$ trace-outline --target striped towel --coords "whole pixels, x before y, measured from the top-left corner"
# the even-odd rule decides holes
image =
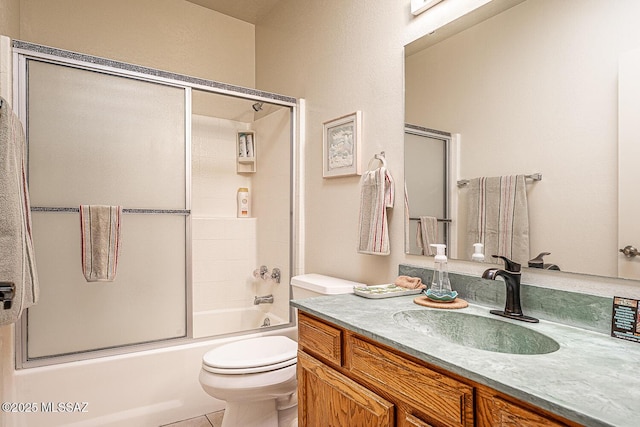
[[[469,205],[467,250],[470,258],[473,251],[473,243],[483,243],[486,255],[502,255],[518,263],[526,263],[529,259],[529,227],[527,197],[524,175],[510,176],[477,178],[469,181]]]
[[[432,256],[436,256],[436,251],[430,245],[438,243],[438,226],[436,217],[428,216],[421,216],[419,219],[416,235],[417,246],[421,248],[423,255]]]
[[[392,208],[394,204],[394,184],[393,179],[389,171],[385,167],[381,167],[372,171],[367,171],[363,176],[361,182],[361,198],[360,205],[358,253],[377,255],[388,255],[390,251],[387,218],[387,208]]]
[[[116,274],[120,242],[120,222],[123,209],[119,206],[89,205],[80,205],[81,234],[81,252],[83,273],[87,282],[114,281]]]

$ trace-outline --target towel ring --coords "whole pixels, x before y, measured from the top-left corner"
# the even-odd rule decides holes
[[[387,165],[385,157],[385,152],[383,151],[379,154],[375,154],[373,158],[369,162],[367,170],[369,171],[371,170],[372,162],[374,162],[377,160],[381,162],[383,167],[387,168]]]

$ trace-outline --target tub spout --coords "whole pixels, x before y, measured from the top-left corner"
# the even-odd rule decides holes
[[[268,303],[272,303],[274,302],[274,298],[272,294],[264,296],[255,296],[254,299],[254,305],[256,305]]]

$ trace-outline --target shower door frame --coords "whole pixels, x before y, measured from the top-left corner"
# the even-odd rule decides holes
[[[302,234],[298,227],[302,213],[297,195],[301,186],[298,173],[301,169],[301,150],[298,143],[298,120],[303,125],[304,101],[292,97],[224,83],[150,68],[26,42],[13,40],[13,106],[23,124],[27,119],[27,61],[32,60],[96,72],[184,89],[185,101],[185,212],[187,216],[185,227],[185,265],[186,333],[184,337],[162,339],[158,341],[129,344],[111,348],[84,351],[76,353],[50,356],[29,360],[27,354],[27,316],[23,314],[15,329],[15,369],[37,367],[142,351],[229,336],[251,334],[258,330],[237,331],[231,334],[219,335],[194,339],[193,334],[191,227],[191,156],[192,90],[196,90],[282,106],[290,109],[290,156],[289,263],[291,275],[298,271],[302,255],[297,248]],[[294,309],[289,307],[289,323],[266,328],[272,330],[287,328],[295,325]]]

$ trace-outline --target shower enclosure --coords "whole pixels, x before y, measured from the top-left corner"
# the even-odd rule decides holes
[[[289,278],[293,267],[293,170],[296,100],[288,97],[150,69],[14,40],[16,109],[27,128],[28,176],[33,216],[33,236],[41,286],[41,301],[25,313],[17,330],[16,366],[27,367],[188,342],[195,338],[241,334],[291,325]],[[119,205],[125,209],[121,227],[122,241],[116,279],[112,282],[87,283],[81,273],[79,204]],[[256,148],[251,171],[238,156],[238,134],[251,133]],[[253,210],[251,218],[236,218],[236,190],[241,187],[250,188]],[[280,270],[280,281],[252,273],[262,265]],[[268,303],[254,305],[255,296],[274,296]],[[252,107],[257,101],[263,105],[258,111]]]

